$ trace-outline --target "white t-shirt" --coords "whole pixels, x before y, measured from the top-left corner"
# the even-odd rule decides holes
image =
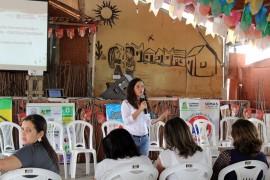
[[[122,117],[125,125],[125,127],[124,127],[130,134],[138,136],[142,136],[148,134],[148,127],[152,126],[151,125],[151,123],[150,114],[144,114],[144,112],[141,112],[138,117],[134,121],[132,114],[134,114],[137,110],[126,100],[125,99],[122,103],[121,108]]]
[[[208,161],[206,153],[203,150],[202,152],[198,151],[192,156],[188,156],[188,158],[183,157],[178,155],[179,151],[178,150],[174,151],[167,149],[160,153],[159,157],[161,161],[162,166],[166,169],[175,165],[183,163],[199,163],[203,164],[208,165]],[[178,178],[173,174],[169,176],[168,176],[167,180],[177,180]]]
[[[100,180],[103,175],[107,175],[110,172],[117,169],[119,167],[121,167],[130,164],[141,164],[152,165],[152,163],[150,159],[148,157],[141,155],[142,156],[131,157],[133,158],[121,159],[116,159],[118,160],[110,159],[105,159],[99,163],[97,164],[95,172],[95,178],[96,180]]]

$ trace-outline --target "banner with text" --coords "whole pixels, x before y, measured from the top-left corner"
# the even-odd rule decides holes
[[[106,104],[106,116],[107,120],[114,120],[118,121],[123,122],[122,116],[121,113],[121,104]]]
[[[7,120],[11,122],[12,122],[12,99],[10,98],[0,98],[0,122],[6,121]]]
[[[67,124],[75,119],[75,104],[73,103],[27,103],[26,108],[26,114],[28,115],[33,114],[37,114],[41,115],[48,121],[54,121],[60,124],[62,124],[64,130],[63,134],[64,140],[63,144],[64,148],[67,152],[67,161],[70,162],[70,155],[69,150],[68,135],[66,129]],[[60,142],[59,136],[55,130],[55,135],[54,133],[56,144],[56,148],[60,146],[58,145]],[[48,131],[54,127],[48,127]],[[62,163],[63,161],[62,157],[59,158],[61,158],[60,162]]]
[[[216,137],[219,137],[219,127],[220,107],[220,101],[218,100],[204,99],[179,99],[180,117],[185,120],[190,122],[193,126],[193,122],[198,119],[203,119],[211,121],[215,126],[216,130]],[[194,127],[191,133],[195,134]],[[211,131],[209,131],[210,135]]]

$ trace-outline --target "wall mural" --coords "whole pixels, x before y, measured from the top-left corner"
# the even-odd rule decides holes
[[[103,25],[108,25],[112,28],[113,25],[115,25],[115,20],[118,19],[119,19],[119,13],[122,11],[118,10],[118,9],[116,5],[111,5],[111,2],[109,1],[103,1],[103,4],[101,5],[97,5],[97,9],[93,9],[96,15],[95,17],[99,19],[100,19],[101,22],[103,22]]]
[[[138,46],[133,43],[124,45],[117,44],[108,49],[108,63],[110,68],[114,70],[114,75],[123,75],[123,70],[127,74],[133,76],[133,74],[136,69],[136,62],[139,63],[150,64],[154,64],[162,66],[173,67],[177,66],[181,67],[186,68],[188,73],[192,76],[199,77],[211,77],[217,74],[217,64],[218,59],[213,53],[213,52],[208,49],[206,45],[201,45],[193,47],[190,51],[183,50],[174,48],[174,46],[170,51],[165,48],[159,48],[156,50],[150,48],[144,49],[144,43]],[[210,71],[206,71],[202,74],[198,73],[198,68],[203,69],[212,68],[208,66],[207,61],[198,60],[197,57],[200,53],[205,47],[211,52],[215,58],[214,62],[215,66],[215,72]],[[204,74],[207,72],[209,74]]]

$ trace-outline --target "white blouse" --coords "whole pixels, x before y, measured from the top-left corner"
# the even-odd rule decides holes
[[[152,126],[151,125],[150,113],[146,114],[143,112],[140,113],[138,117],[134,121],[132,114],[134,114],[137,110],[126,100],[125,99],[122,103],[121,108],[122,117],[125,125],[125,128],[130,134],[138,136],[142,136],[148,134],[148,127]]]

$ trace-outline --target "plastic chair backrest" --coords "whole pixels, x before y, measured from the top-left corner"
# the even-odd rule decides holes
[[[19,125],[12,122],[8,122],[7,121],[3,122],[0,122],[0,132],[1,134],[0,139],[1,137],[0,144],[1,150],[4,155],[6,154],[4,153],[13,154],[12,151],[13,153],[16,149],[15,148],[13,134],[13,129],[16,129],[17,131],[19,143],[19,148],[23,147],[22,146],[21,135],[21,127]]]
[[[113,129],[122,128],[124,127],[124,123],[114,120],[111,120],[104,122],[101,127],[102,132],[103,136],[103,138],[107,136],[107,134],[109,134]]]
[[[195,130],[196,140],[197,142],[200,146],[205,145],[210,145],[210,143],[211,141],[213,146],[216,146],[216,142],[215,125],[213,123],[208,120],[202,119],[198,119],[193,122],[193,126]],[[209,132],[210,131],[212,132]],[[210,139],[210,142],[209,141]]]
[[[232,171],[235,171],[237,178],[237,180],[253,180],[257,179],[258,176],[261,171],[263,171],[263,175],[265,175],[266,171],[267,171],[268,167],[264,162],[256,160],[249,160],[245,161],[242,161],[228,166],[221,170],[218,177],[218,180],[224,180],[224,179],[226,175],[227,174]],[[251,169],[245,167],[255,167]]]
[[[231,133],[233,123],[239,119],[238,117],[224,117],[220,122],[220,141],[227,141],[232,140]],[[223,131],[225,127],[226,127],[225,135],[225,139],[224,137],[224,135],[223,137],[224,133]],[[224,126],[225,124],[226,126]]]
[[[150,142],[150,148],[151,150],[151,145],[153,146],[160,147],[160,128],[163,127],[164,129],[165,123],[161,121],[158,121],[154,126],[149,128]],[[165,142],[163,137],[162,145],[163,149],[165,146]],[[155,135],[154,136],[154,137],[151,136]],[[155,132],[152,132],[153,131]],[[164,138],[164,135],[163,136]]]
[[[2,180],[60,180],[62,179],[60,175],[52,171],[44,169],[38,168],[21,168],[19,169],[13,170],[3,174],[0,178]]]
[[[262,128],[262,137],[263,141],[265,144],[268,143],[267,137],[266,126],[265,122],[264,122],[261,120],[254,118],[249,118],[248,120],[252,122],[256,127],[258,130],[259,136],[261,133],[260,128]]]
[[[71,121],[67,126],[67,129],[69,141],[69,145],[71,150],[75,149],[77,147],[88,149],[93,149],[93,142],[92,144],[93,138],[93,128],[91,124],[85,121],[81,120],[73,120],[75,121]],[[90,128],[89,129],[89,141],[87,146],[87,143],[85,141],[85,132],[87,131],[86,127]]]
[[[50,143],[54,150],[63,150],[63,126],[60,124],[56,122],[52,121],[47,121],[47,137]]]
[[[266,173],[265,178],[265,180],[269,180],[270,178],[270,168],[269,168]]]
[[[121,180],[156,180],[158,176],[158,172],[156,168],[152,165],[138,164],[130,164],[132,165],[127,165],[117,168],[117,170],[115,170],[105,175],[100,179],[103,180],[111,180],[116,177],[119,176]]]
[[[185,180],[189,179],[196,180],[210,179],[212,175],[212,168],[207,165],[199,163],[183,163],[176,165],[166,169],[160,174],[159,180],[166,180],[167,177],[173,174],[176,176],[178,180]]]

